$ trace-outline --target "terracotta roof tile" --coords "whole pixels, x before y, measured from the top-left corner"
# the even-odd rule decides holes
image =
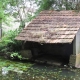
[[[43,12],[39,12],[41,13],[33,20],[32,21],[28,26],[24,28],[20,34],[16,37],[17,40],[32,41],[38,42],[53,43],[71,43],[73,40],[80,27],[80,12],[70,11],[41,11]]]

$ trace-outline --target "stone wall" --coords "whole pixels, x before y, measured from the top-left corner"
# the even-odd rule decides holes
[[[69,65],[72,66],[77,67],[75,68],[80,68],[80,54],[76,54],[78,55],[72,55],[70,56]]]
[[[69,65],[72,66],[76,67],[75,66],[76,60],[76,55],[70,55]]]

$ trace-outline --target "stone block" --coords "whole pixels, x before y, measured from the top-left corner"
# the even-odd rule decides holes
[[[31,50],[24,50],[20,51],[22,57],[25,58],[31,59],[32,58],[32,54]]]
[[[80,54],[76,54],[78,55],[72,55],[70,56],[69,65],[72,66],[77,67],[75,68],[80,68]]]

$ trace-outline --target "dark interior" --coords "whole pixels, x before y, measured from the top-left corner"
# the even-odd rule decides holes
[[[69,62],[70,55],[73,53],[73,44],[71,43],[72,44],[66,43],[62,44],[64,43],[59,43],[55,44],[45,43],[41,44],[36,42],[26,42],[24,45],[24,49],[30,49],[32,52],[33,57],[37,58],[35,59],[39,58],[43,58],[44,60],[44,58],[48,60],[52,59],[53,60],[60,61],[64,64],[68,64]]]

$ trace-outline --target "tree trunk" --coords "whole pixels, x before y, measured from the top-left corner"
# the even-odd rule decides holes
[[[0,19],[0,40],[2,36],[2,19]]]

